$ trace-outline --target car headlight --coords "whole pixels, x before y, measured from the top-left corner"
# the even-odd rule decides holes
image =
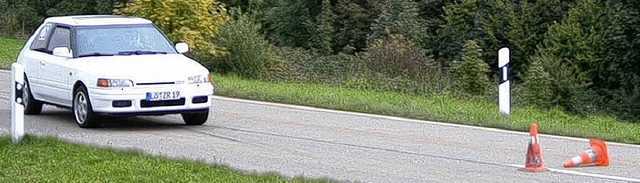
[[[133,82],[131,80],[125,79],[111,79],[99,78],[97,82],[97,86],[102,87],[131,87],[133,86]]]
[[[206,75],[201,75],[193,76],[189,77],[188,80],[189,84],[190,84],[207,83],[211,81],[210,79],[210,75],[208,74],[204,74]]]

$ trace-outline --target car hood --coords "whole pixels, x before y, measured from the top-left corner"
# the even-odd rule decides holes
[[[76,64],[80,66],[81,71],[100,78],[121,79],[130,79],[137,83],[162,82],[167,82],[186,81],[188,77],[205,74],[209,73],[207,69],[197,62],[179,54],[173,55],[138,55],[120,56],[98,57],[89,57],[76,59]]]

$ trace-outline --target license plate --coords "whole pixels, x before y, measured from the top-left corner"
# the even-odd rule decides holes
[[[170,91],[166,92],[147,92],[146,95],[146,101],[152,101],[165,100],[169,100],[180,99],[180,92],[178,91]]]

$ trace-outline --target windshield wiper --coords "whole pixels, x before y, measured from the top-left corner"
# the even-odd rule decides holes
[[[150,51],[141,50],[138,50],[134,51],[122,51],[118,52],[118,55],[131,55],[135,54],[135,55],[152,54],[167,54],[167,52]]]
[[[86,57],[101,56],[113,56],[113,54],[109,54],[97,52],[93,52],[95,53],[90,53],[77,56],[80,57]]]

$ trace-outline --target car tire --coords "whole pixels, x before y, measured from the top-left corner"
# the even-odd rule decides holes
[[[205,123],[207,121],[209,113],[209,110],[206,110],[206,112],[190,113],[183,113],[181,114],[184,121],[187,125],[201,125]]]
[[[73,102],[73,106],[72,108],[74,116],[79,127],[84,128],[94,128],[100,126],[100,124],[96,116],[93,111],[91,104],[90,98],[88,94],[87,90],[84,86],[80,86],[74,93]]]
[[[25,82],[23,90],[23,96],[24,114],[27,115],[35,115],[40,114],[42,110],[43,104],[42,102],[38,101],[34,98],[30,89],[30,85],[28,81],[25,76]]]

